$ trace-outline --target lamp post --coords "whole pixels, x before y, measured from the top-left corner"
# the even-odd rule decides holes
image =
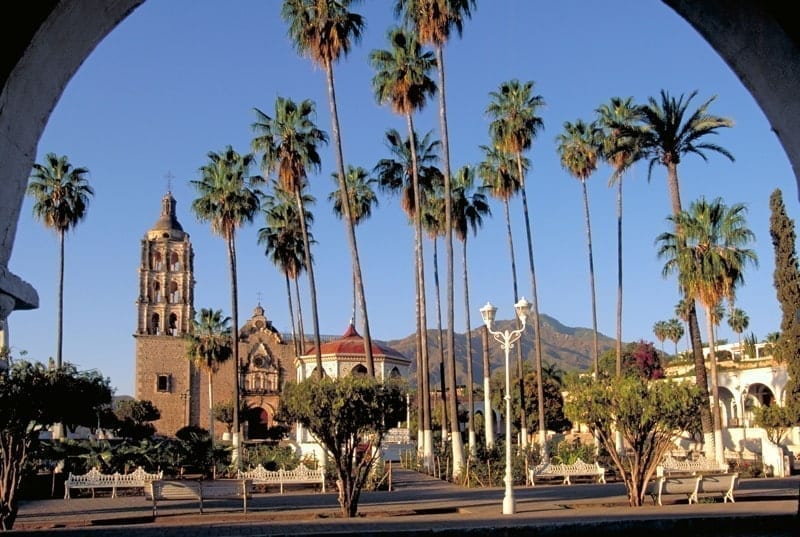
[[[497,310],[490,302],[479,310],[489,333],[500,343],[505,355],[505,437],[506,457],[505,480],[505,495],[503,501],[502,514],[515,514],[515,503],[513,491],[511,438],[511,402],[509,356],[514,344],[520,337],[525,328],[531,305],[522,297],[514,306],[522,327],[515,330],[493,331],[492,326]]]

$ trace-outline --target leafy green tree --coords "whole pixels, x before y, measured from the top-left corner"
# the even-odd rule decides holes
[[[35,217],[57,233],[59,240],[59,274],[57,316],[57,338],[55,360],[56,367],[62,367],[64,261],[65,257],[65,235],[85,218],[89,202],[94,193],[86,178],[89,170],[83,167],[73,167],[66,156],[60,157],[53,153],[48,153],[43,164],[35,163],[26,192],[34,200],[33,211]]]
[[[535,368],[537,373],[537,379],[541,379],[542,358],[541,331],[538,301],[538,290],[533,253],[533,240],[532,227],[525,185],[525,177],[529,166],[523,157],[523,153],[531,149],[534,140],[543,127],[543,120],[538,114],[545,103],[542,96],[533,93],[534,81],[529,81],[522,83],[514,79],[502,83],[497,90],[490,93],[490,102],[486,109],[486,114],[491,118],[489,132],[492,143],[500,150],[513,156],[522,202],[531,285],[531,312],[534,337]],[[539,409],[540,422],[538,428],[540,432],[540,443],[545,457],[544,447],[546,443],[542,419],[543,409]],[[517,350],[517,363],[518,375],[521,379],[522,363],[521,346]],[[538,401],[543,401],[543,386],[538,386],[537,393]],[[523,415],[523,432],[528,428]],[[520,298],[517,294],[515,285],[515,303]],[[521,386],[520,397],[524,399],[524,391]],[[523,433],[523,447],[526,441]],[[524,400],[520,403],[524,406]]]
[[[651,96],[646,104],[637,106],[637,122],[632,126],[623,122],[614,124],[613,128],[618,128],[628,147],[641,152],[641,156],[649,162],[648,181],[657,165],[665,166],[667,173],[667,182],[673,217],[682,211],[678,173],[678,167],[683,157],[694,154],[707,161],[707,153],[717,153],[733,161],[733,155],[723,147],[708,140],[712,136],[718,135],[720,130],[734,126],[732,120],[709,113],[709,107],[717,97],[710,98],[690,112],[690,106],[698,92],[694,91],[687,96],[681,95],[678,99],[662,89],[659,100]],[[687,316],[693,355],[696,381],[704,397],[708,401],[708,381],[699,325],[694,300],[689,300]],[[708,404],[701,407],[704,436],[708,439],[713,432],[713,418]],[[680,292],[685,295],[683,288]]]
[[[250,154],[239,154],[230,146],[220,153],[208,152],[208,162],[200,168],[201,179],[190,181],[199,194],[192,204],[192,209],[200,222],[209,222],[213,233],[219,235],[226,243],[231,293],[231,315],[232,335],[234,390],[234,398],[237,402],[240,398],[238,308],[238,286],[236,252],[236,230],[246,224],[252,222],[260,207],[261,192],[257,187],[265,182],[261,176],[249,174],[255,158]],[[234,462],[239,465],[240,458],[238,405],[234,412]]]
[[[16,360],[9,368],[0,370],[0,474],[0,526],[5,532],[12,529],[19,510],[18,494],[24,475],[24,469],[31,453],[38,444],[40,431],[57,423],[72,427],[80,425],[96,427],[98,414],[111,403],[112,391],[109,380],[96,371],[81,372],[67,362],[59,368],[38,363]]]
[[[430,388],[426,379],[429,374],[428,366],[426,301],[421,209],[422,205],[421,180],[422,163],[417,152],[418,145],[413,119],[414,113],[422,110],[436,90],[436,85],[429,75],[434,66],[434,58],[430,52],[423,52],[420,42],[413,34],[400,28],[389,29],[388,38],[391,48],[387,50],[373,50],[370,54],[370,62],[375,72],[372,81],[372,85],[376,100],[381,104],[389,103],[394,113],[405,117],[408,135],[408,149],[410,157],[413,199],[415,235],[416,298],[418,347],[420,351],[423,380],[423,457],[427,468],[432,464],[432,431],[430,427]]]
[[[316,364],[316,374],[324,375],[321,354],[321,345],[315,279],[310,246],[309,226],[306,217],[304,190],[308,185],[308,174],[312,171],[319,171],[322,165],[318,147],[328,142],[327,134],[315,125],[315,103],[307,99],[297,103],[290,99],[277,96],[273,118],[255,108],[256,119],[252,126],[256,134],[252,141],[253,150],[262,153],[261,166],[265,173],[274,173],[281,189],[293,194],[302,237],[306,272],[308,277],[311,302]]]
[[[287,383],[283,392],[277,417],[283,424],[299,423],[309,431],[331,455],[336,467],[341,515],[350,518],[357,516],[360,495],[374,462],[379,457],[382,441],[391,425],[403,419],[405,414],[405,396],[400,384],[392,381],[381,382],[369,376],[349,376],[335,379],[327,377],[307,379],[299,383]]]
[[[754,233],[746,226],[746,206],[737,203],[728,208],[719,197],[709,202],[702,198],[690,204],[690,209],[669,217],[676,231],[662,233],[657,239],[659,257],[665,260],[663,276],[677,273],[679,286],[688,298],[699,301],[706,309],[706,322],[709,341],[709,359],[711,367],[712,413],[714,424],[715,459],[722,462],[724,455],[722,441],[721,422],[714,331],[714,310],[724,298],[730,300],[735,296],[735,290],[744,283],[743,273],[747,263],[757,265],[757,255],[747,246],[755,240]]]
[[[796,252],[796,235],[794,221],[788,217],[780,189],[775,189],[770,198],[770,234],[775,254],[774,285],[782,313],[780,335],[770,340],[776,359],[786,364],[789,379],[785,391],[785,405],[790,409],[794,424],[800,423],[800,319],[796,316],[800,308],[800,273]]]
[[[587,181],[590,176],[596,171],[602,150],[602,131],[596,122],[586,123],[579,119],[574,123],[564,122],[564,131],[557,137],[558,151],[562,167],[581,183],[584,211],[584,216],[587,238],[593,331],[592,351],[594,372],[598,374],[598,360],[599,356],[598,345],[595,281],[590,214]]]
[[[451,169],[446,97],[444,49],[454,30],[461,37],[465,21],[471,18],[472,10],[476,8],[476,0],[395,0],[395,12],[416,32],[419,42],[434,48],[438,76],[439,104],[439,125],[442,144],[443,184],[445,208],[445,230],[447,289],[447,384],[454,395],[457,391],[457,381],[455,353],[454,315],[455,305],[454,295],[453,228]],[[451,443],[453,458],[453,476],[456,480],[461,474],[464,464],[463,446],[457,420],[451,420]],[[449,412],[453,417],[458,413],[456,400],[453,396],[449,401]]]
[[[332,133],[336,158],[337,171],[335,175],[338,179],[340,191],[346,194],[342,199],[342,208],[352,260],[355,290],[361,304],[362,322],[362,333],[368,373],[374,377],[374,362],[370,327],[355,229],[359,216],[355,213],[360,209],[351,206],[344,160],[335,88],[334,64],[347,55],[353,44],[360,42],[365,23],[362,16],[348,9],[360,0],[284,0],[281,15],[289,25],[289,34],[298,52],[308,57],[325,71],[332,122]]]
[[[346,194],[349,198],[350,215],[354,226],[357,226],[369,218],[372,214],[373,207],[378,207],[379,201],[373,186],[377,185],[378,180],[370,175],[363,167],[348,165],[345,177],[346,188]],[[343,193],[341,186],[336,190],[331,192],[328,199],[332,202],[334,214],[340,218],[346,218]],[[355,273],[353,273],[353,291],[352,322],[356,324],[356,311],[358,299],[358,285]],[[333,178],[336,183],[341,185],[338,174],[334,173]]]
[[[150,400],[123,400],[118,403],[112,411],[117,420],[116,430],[118,435],[123,438],[132,440],[139,441],[152,437],[155,433],[156,429],[152,422],[160,419],[161,415],[160,411]]]
[[[757,407],[755,410],[755,425],[766,430],[769,440],[778,445],[785,433],[796,423],[791,409],[785,406],[781,406],[774,402],[770,405]]]
[[[208,413],[209,433],[213,441],[214,437],[213,394],[213,378],[219,370],[220,366],[228,360],[233,354],[231,336],[230,317],[223,317],[222,310],[213,310],[209,308],[201,308],[192,321],[192,331],[188,338],[188,357],[198,368],[205,371],[208,377]]]
[[[585,374],[568,386],[565,409],[568,417],[575,422],[586,424],[608,453],[627,489],[630,506],[641,506],[645,499],[648,482],[654,477],[657,466],[673,445],[673,438],[684,431],[696,431],[699,425],[696,421],[702,404],[702,397],[696,386],[690,383],[680,383],[667,380],[649,381],[638,376],[624,376],[620,379],[614,379],[602,374],[597,380]],[[615,431],[621,432],[627,449],[619,453],[615,447]]]

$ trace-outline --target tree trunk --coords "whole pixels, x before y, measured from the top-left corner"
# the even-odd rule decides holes
[[[471,340],[470,309],[468,282],[467,239],[467,235],[465,235],[462,243],[463,273],[464,302],[465,310],[466,338],[467,380],[466,386],[468,401],[468,450],[470,454],[475,454],[476,446],[476,437],[474,425],[474,410],[473,365],[473,356]]]
[[[447,367],[448,383],[452,396],[449,400],[449,412],[451,416],[451,438],[453,458],[453,477],[456,481],[460,477],[464,464],[464,453],[458,420],[457,380],[455,355],[454,312],[454,268],[451,181],[449,139],[448,133],[445,85],[445,72],[443,52],[443,48],[441,44],[435,46],[439,77],[439,114],[442,145],[445,205],[445,232],[447,283]]]
[[[538,434],[541,460],[546,463],[549,459],[546,437],[546,425],[544,405],[543,375],[541,329],[538,302],[538,291],[534,261],[532,225],[530,221],[521,155],[517,152],[517,167],[520,180],[523,209],[526,230],[531,286],[532,324],[534,332],[535,368],[537,380],[537,394]]]
[[[291,287],[289,275],[285,274],[286,287],[287,291],[288,307],[291,329],[293,346],[295,357],[299,356],[299,350],[297,334],[295,323],[293,307],[293,303],[291,295]]]
[[[585,223],[587,235],[587,242],[589,269],[591,297],[592,313],[593,345],[593,353],[594,373],[597,378],[599,371],[599,357],[597,327],[596,298],[592,243],[591,224],[589,206],[588,190],[585,179],[581,181],[584,206]]]
[[[239,413],[240,399],[239,356],[238,299],[238,293],[235,240],[235,230],[231,228],[226,231],[226,241],[228,249],[229,267],[231,286],[231,293],[232,349],[234,384],[233,417],[233,463],[236,468],[241,467],[241,456],[240,419]]]
[[[210,368],[206,371],[208,375],[208,418],[209,422],[208,427],[210,437],[213,445],[215,439],[214,430],[213,401],[213,372]]]
[[[714,457],[717,462],[721,463],[725,461],[724,454],[724,446],[722,438],[722,430],[717,368],[715,349],[715,341],[713,331],[713,325],[712,316],[713,305],[706,305],[706,321],[709,340],[709,360],[711,368],[711,409],[714,431]]]
[[[415,210],[414,214],[415,232],[415,244],[417,271],[417,285],[418,291],[417,298],[419,322],[419,333],[422,356],[424,387],[424,406],[427,410],[426,416],[425,433],[426,438],[424,443],[426,452],[424,456],[424,464],[426,468],[432,468],[433,457],[432,446],[432,434],[430,422],[430,399],[429,370],[427,334],[426,297],[425,290],[424,265],[421,216],[420,212],[421,200],[415,138],[412,115],[407,112],[406,117],[412,161],[412,183],[414,194]]]
[[[622,240],[623,236],[622,220],[623,216],[623,179],[620,172],[617,178],[618,183],[617,198],[617,266],[618,270],[617,279],[616,338],[616,378],[621,379],[622,363],[622,324],[623,302],[623,244]],[[620,454],[624,453],[624,444],[621,431],[617,430],[615,433],[615,446],[616,452]]]
[[[704,437],[707,438],[713,434],[713,420],[709,404],[708,380],[706,371],[695,301],[691,300],[687,321],[694,360],[696,381],[701,393],[703,403],[700,408],[700,414]],[[676,163],[671,163],[667,166],[668,178],[668,187],[670,195],[673,215],[677,215],[682,211]]]
[[[300,217],[301,231],[303,238],[305,254],[306,267],[309,283],[310,300],[312,311],[312,320],[314,332],[315,355],[317,372],[319,378],[325,375],[321,355],[321,342],[320,338],[316,291],[314,273],[306,224],[304,207],[300,187],[296,185],[295,190],[295,197]]]
[[[355,284],[355,291],[361,301],[362,325],[362,334],[368,372],[369,376],[375,377],[374,362],[372,351],[372,344],[359,255],[351,209],[348,189],[347,185],[336,101],[333,67],[332,62],[326,61],[326,68],[327,82],[332,120],[332,130],[334,141],[340,189],[342,193],[342,206],[344,210],[347,234],[351,255],[353,276]]]
[[[442,336],[441,308],[440,297],[440,290],[438,268],[438,252],[436,235],[432,239],[433,249],[432,256],[433,266],[434,286],[435,306],[437,314],[437,329],[440,364],[441,410],[441,442],[443,451],[446,447],[448,426],[447,389],[444,360],[444,344]]]
[[[63,332],[63,300],[64,278],[65,254],[65,235],[64,231],[59,231],[59,268],[58,291],[57,318],[57,337],[56,350],[55,365],[59,370],[62,366]]]
[[[297,302],[297,314],[298,330],[299,334],[298,339],[299,354],[304,356],[305,352],[305,342],[306,344],[301,302],[299,283],[299,278],[297,275],[294,279],[295,287],[295,295]]]

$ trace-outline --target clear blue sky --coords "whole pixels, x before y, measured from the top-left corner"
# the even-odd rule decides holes
[[[180,220],[195,248],[196,307],[230,309],[225,243],[195,219],[189,207],[196,193],[190,185],[209,153],[230,144],[240,152],[249,151],[254,106],[270,113],[277,96],[317,101],[319,127],[331,132],[324,73],[296,54],[287,37],[278,1],[147,0],[101,43],[70,82],[49,121],[38,148],[37,162],[48,152],[67,155],[74,165],[87,167],[96,192],[86,219],[67,239],[64,358],[84,369],[96,368],[111,378],[118,394],[133,394],[137,280],[141,238],[157,219],[170,174]],[[683,204],[704,195],[747,204],[761,266],[748,271],[737,302],[750,316],[750,328],[759,339],[779,328],[780,312],[772,285],[773,253],[768,234],[768,197],[776,187],[782,188],[790,217],[798,215],[797,190],[788,160],[759,107],[726,65],[693,29],[660,1],[569,1],[483,0],[463,31],[446,49],[447,87],[453,169],[480,161],[478,146],[488,141],[486,109],[488,94],[508,79],[532,80],[547,104],[542,113],[545,127],[528,155],[533,167],[526,181],[533,225],[540,309],[567,325],[591,327],[586,240],[579,183],[560,167],[554,141],[564,122],[591,118],[595,109],[613,96],[632,96],[639,103],[665,89],[676,95],[698,90],[695,105],[716,94],[711,112],[733,118],[737,124],[714,140],[735,154],[736,163],[712,154],[707,162],[690,155],[680,167]],[[657,168],[650,183],[643,163],[626,178],[624,225],[625,287],[624,340],[653,339],[652,323],[673,317],[678,296],[674,279],[664,281],[654,243],[670,211],[664,169]],[[412,232],[395,198],[383,198],[373,217],[357,229],[373,337],[384,340],[405,337],[414,331]],[[368,21],[364,39],[335,69],[345,162],[369,168],[388,155],[382,135],[391,126],[405,133],[405,122],[374,102],[367,54],[374,48],[387,48],[386,31],[393,22],[392,1],[368,0],[356,8]],[[55,351],[58,244],[56,236],[33,219],[29,200],[25,201],[9,268],[38,288],[41,308],[10,316],[11,347],[27,350],[31,359],[46,361]],[[321,332],[343,334],[350,315],[350,259],[343,223],[333,217],[328,199],[335,162],[331,147],[323,149],[323,173],[310,179],[317,201],[313,231]],[[513,298],[502,205],[492,202],[493,216],[470,244],[471,327],[479,325],[478,309],[489,299],[499,308],[499,318],[511,318]],[[600,332],[615,334],[616,282],[616,190],[608,187],[609,170],[603,167],[589,180]],[[284,280],[255,242],[261,219],[238,234],[240,319],[247,318],[260,297],[269,317],[281,331],[290,331]],[[521,295],[531,297],[520,199],[511,205]],[[419,130],[439,129],[435,100],[416,118]],[[456,331],[465,330],[458,254]],[[724,322],[719,336],[735,337]]]

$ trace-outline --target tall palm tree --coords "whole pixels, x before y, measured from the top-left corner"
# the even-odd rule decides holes
[[[58,369],[62,368],[63,328],[63,299],[66,232],[71,230],[86,217],[86,213],[89,202],[94,193],[86,178],[89,170],[83,167],[73,167],[66,156],[58,156],[53,153],[47,153],[43,163],[35,163],[26,192],[34,200],[33,213],[47,228],[55,230],[59,240],[59,258],[56,349],[55,364]]]
[[[521,188],[518,175],[514,174],[515,163],[513,155],[494,145],[489,146],[483,145],[479,147],[484,152],[484,159],[477,166],[478,175],[482,178],[483,186],[495,198],[503,203],[507,238],[509,249],[514,303],[519,300],[516,260],[510,214],[510,200]],[[517,369],[518,389],[520,401],[520,446],[527,446],[527,428],[524,410],[524,397],[521,350],[521,345],[517,345]],[[523,159],[524,170],[528,169],[528,159]],[[544,456],[544,448],[545,444],[541,444]],[[540,413],[540,425],[542,414]]]
[[[693,305],[693,301],[685,298],[681,298],[675,307],[675,315],[685,324],[687,337],[689,332],[688,323],[690,315]],[[691,345],[690,339],[687,343],[687,352]]]
[[[325,69],[332,125],[332,131],[340,191],[347,193],[348,189],[343,153],[335,89],[334,64],[349,53],[352,45],[360,41],[365,24],[362,16],[348,9],[359,0],[283,0],[282,17],[289,25],[289,34],[299,52],[307,56],[315,63]],[[350,198],[349,194],[343,198],[342,207],[351,254],[355,284],[360,302],[362,318],[362,333],[368,372],[374,378],[374,362],[371,335],[357,242],[355,232],[356,221],[349,202]]]
[[[602,146],[602,132],[596,122],[586,123],[578,119],[575,123],[564,122],[564,131],[557,137],[558,149],[561,165],[581,183],[587,239],[592,313],[593,343],[593,354],[594,374],[599,375],[599,353],[597,327],[596,298],[590,214],[587,184],[587,179],[596,171]]]
[[[622,239],[623,203],[623,177],[626,171],[642,156],[637,147],[621,136],[620,129],[614,128],[614,124],[621,124],[632,127],[636,118],[636,108],[631,97],[624,98],[612,97],[609,102],[602,105],[595,110],[599,124],[603,132],[603,157],[613,170],[609,185],[617,184],[617,283],[616,336],[616,375],[618,379],[621,375],[622,363],[623,264],[623,243]],[[618,451],[622,450],[621,435],[618,435]]]
[[[252,150],[262,153],[261,166],[266,174],[274,174],[282,190],[293,193],[302,234],[306,273],[308,277],[314,336],[316,367],[316,375],[320,376],[324,374],[321,355],[321,344],[314,272],[311,255],[309,229],[303,195],[307,183],[309,171],[320,171],[321,161],[318,150],[319,146],[328,142],[327,134],[314,124],[315,106],[313,101],[307,99],[297,103],[287,98],[277,97],[273,118],[255,108],[256,119],[252,126],[256,134],[252,141]]]
[[[652,178],[652,171],[659,164],[667,169],[667,184],[671,202],[673,217],[682,211],[678,173],[678,166],[684,156],[694,154],[707,161],[707,152],[717,153],[733,161],[733,155],[720,145],[710,142],[708,137],[719,134],[720,129],[734,126],[732,120],[711,114],[707,111],[716,97],[712,97],[690,112],[689,107],[698,92],[692,91],[686,99],[683,94],[676,99],[663,89],[660,93],[660,100],[650,97],[647,104],[637,107],[638,123],[632,128],[623,124],[616,125],[649,162],[648,179]],[[691,300],[688,315],[689,333],[694,359],[696,381],[704,400],[708,401],[707,377],[695,304]],[[701,405],[701,420],[705,437],[710,439],[713,433],[713,422],[709,404]]]
[[[738,340],[738,344],[741,354],[742,350],[741,334],[749,327],[749,317],[745,311],[735,307],[731,312],[728,318],[728,324],[733,331],[737,334]]]
[[[462,258],[465,319],[467,370],[468,422],[468,447],[471,454],[475,454],[476,444],[476,434],[474,424],[473,354],[471,340],[470,310],[467,245],[470,228],[474,236],[482,225],[484,217],[491,215],[490,207],[482,188],[475,188],[474,168],[467,166],[463,166],[455,173],[451,186],[453,215],[452,219],[456,236],[462,243]],[[489,371],[484,371],[484,389],[488,389]]]
[[[420,177],[413,117],[414,113],[423,109],[428,99],[436,92],[436,85],[429,75],[434,65],[434,58],[430,52],[423,52],[421,45],[414,35],[400,28],[392,28],[387,34],[391,50],[373,50],[370,54],[370,62],[375,72],[372,83],[376,100],[381,104],[389,103],[393,112],[405,117],[408,133],[414,203],[415,242],[417,278],[417,309],[419,346],[421,350],[423,378],[428,376],[427,349],[427,329],[422,234]],[[429,386],[424,385],[423,398],[428,400],[422,404],[428,409],[427,415],[423,414],[424,425],[423,456],[425,465],[429,467],[432,462],[432,431],[430,427],[430,397]]]
[[[664,342],[668,337],[669,325],[669,321],[661,320],[654,323],[653,328],[653,332],[655,336],[659,341],[663,352],[663,348]]]
[[[254,158],[252,154],[240,154],[228,145],[222,152],[209,152],[207,163],[200,168],[200,179],[191,181],[198,194],[191,207],[199,221],[210,223],[212,231],[224,239],[228,256],[231,291],[231,310],[234,388],[233,428],[234,432],[234,463],[238,466],[241,462],[239,436],[239,409],[240,393],[238,333],[238,294],[235,231],[244,224],[252,222],[260,207],[261,192],[257,187],[265,181],[258,175],[251,175],[250,171]]]
[[[274,194],[266,195],[264,201],[264,211],[266,226],[260,229],[257,236],[257,243],[265,246],[265,253],[285,276],[288,305],[295,355],[299,356],[305,353],[301,303],[298,282],[300,275],[305,268],[305,249],[300,222],[293,194],[283,190],[274,180],[271,187]],[[291,280],[295,283],[297,302],[297,325],[299,332],[296,328],[291,288]],[[314,203],[314,197],[304,193],[303,206],[307,207]],[[313,221],[313,213],[306,211],[305,220],[310,225]],[[309,244],[314,244],[313,236],[309,231]]]
[[[440,360],[442,417],[441,422],[442,432],[441,439],[443,448],[446,448],[448,425],[447,391],[444,360],[445,346],[443,339],[441,312],[441,297],[439,273],[438,252],[438,238],[444,234],[445,219],[444,214],[444,203],[441,183],[430,185],[429,189],[422,189],[421,196],[421,212],[422,224],[432,244],[432,257],[434,284],[435,307],[437,318],[438,351]]]
[[[214,439],[213,387],[213,377],[219,370],[220,365],[226,362],[233,354],[231,335],[230,317],[223,317],[222,310],[215,310],[208,308],[201,308],[192,321],[192,332],[188,337],[188,356],[198,369],[204,370],[208,377],[208,417],[210,438]]]
[[[439,120],[442,145],[445,210],[445,235],[447,275],[447,358],[449,385],[452,393],[456,393],[456,374],[454,322],[454,282],[452,205],[450,155],[445,85],[444,47],[453,31],[462,34],[464,22],[471,17],[471,12],[476,6],[476,0],[395,0],[395,13],[403,18],[417,33],[419,41],[434,48],[438,75],[439,101]],[[455,418],[451,422],[451,435],[453,455],[453,478],[459,477],[463,467],[463,449],[458,422]],[[457,416],[457,403],[455,397],[449,400],[450,415]]]
[[[688,211],[683,211],[669,218],[674,225],[675,232],[663,232],[657,239],[659,257],[666,260],[663,271],[664,276],[677,273],[679,285],[687,298],[698,300],[705,308],[709,347],[709,359],[711,367],[712,413],[714,424],[714,444],[716,461],[724,461],[713,323],[713,310],[724,299],[730,299],[734,294],[736,288],[743,284],[743,271],[748,263],[757,264],[757,257],[754,251],[746,247],[756,238],[747,226],[745,218],[746,208],[742,203],[727,207],[719,197],[710,202],[702,198],[691,204]]]
[[[423,136],[415,134],[405,140],[396,129],[388,129],[385,136],[387,147],[392,157],[382,159],[375,165],[374,172],[378,179],[380,189],[385,192],[399,195],[401,207],[415,229],[414,264],[414,276],[416,296],[417,334],[417,379],[421,395],[417,398],[419,417],[419,448],[424,454],[427,446],[432,449],[432,438],[430,406],[429,363],[427,339],[427,321],[421,318],[426,312],[420,310],[420,297],[424,297],[419,290],[421,272],[417,252],[417,241],[418,233],[416,224],[417,192],[425,192],[437,182],[441,183],[441,172],[438,167],[440,142],[433,139],[431,130]],[[411,139],[416,145],[413,153],[416,158],[412,159]],[[424,460],[431,461],[432,451],[428,450],[429,456]]]
[[[678,343],[684,334],[684,328],[682,323],[680,319],[672,318],[667,321],[668,327],[667,337],[674,343],[675,347],[675,355],[677,358],[678,352]]]
[[[350,213],[354,227],[371,217],[373,208],[378,206],[379,200],[373,188],[377,183],[377,179],[370,177],[368,171],[361,167],[348,165],[345,180],[347,188],[346,192],[349,200]],[[333,205],[334,214],[340,218],[346,218],[344,203],[344,192],[341,187],[330,193],[329,198]],[[353,276],[353,291],[352,320],[354,327],[356,323],[356,311],[358,299],[358,284],[354,271]],[[338,174],[334,173],[332,177],[337,184],[341,185]]]
[[[539,440],[543,458],[547,460],[543,377],[542,372],[541,329],[539,315],[538,292],[533,251],[533,235],[525,185],[526,168],[523,162],[523,153],[531,148],[533,141],[544,126],[542,118],[538,115],[539,109],[545,105],[542,95],[533,94],[534,81],[521,82],[514,79],[501,83],[498,90],[490,93],[490,103],[485,111],[490,118],[489,132],[493,143],[502,151],[513,155],[516,164],[517,178],[522,199],[523,213],[525,224],[531,286],[531,310],[533,321],[537,383]],[[520,363],[518,363],[518,372],[520,387],[521,410],[527,407],[524,402],[524,377]],[[527,430],[526,418],[523,413],[521,422],[523,445],[526,446]],[[521,353],[518,349],[518,359],[521,363]]]

